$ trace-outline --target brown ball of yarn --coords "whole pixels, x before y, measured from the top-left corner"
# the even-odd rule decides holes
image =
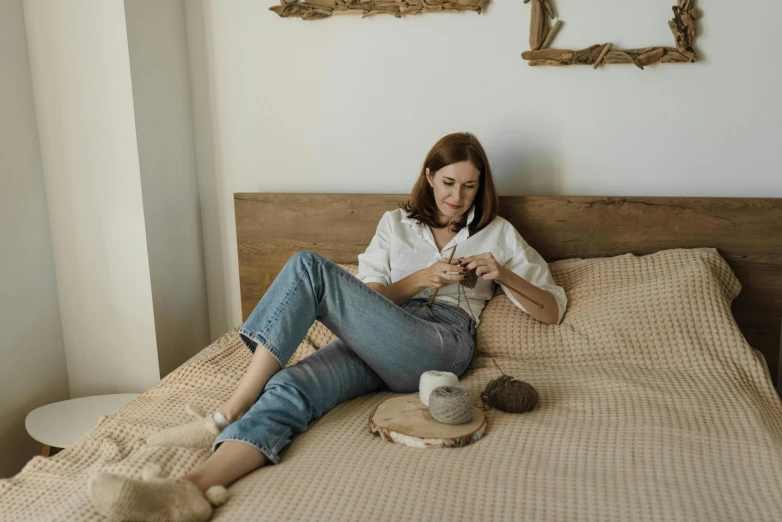
[[[535,408],[538,402],[538,394],[535,388],[531,385],[525,382],[517,380],[512,377],[507,375],[502,376],[490,382],[482,393],[480,397],[484,405],[488,404],[495,408],[505,412],[514,413],[521,413],[529,411]]]

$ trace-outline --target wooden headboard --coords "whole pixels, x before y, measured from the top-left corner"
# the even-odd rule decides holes
[[[782,198],[609,197],[587,196],[502,196],[500,214],[514,225],[525,239],[549,262],[572,257],[602,257],[631,253],[642,255],[670,248],[715,247],[726,260],[742,283],[742,291],[733,304],[734,317],[748,342],[764,354],[773,379],[777,383],[782,317]],[[382,214],[408,199],[406,195],[257,193],[236,193],[235,198],[239,269],[243,319],[248,316],[291,255],[298,251],[314,251],[340,264],[355,263],[372,238]]]

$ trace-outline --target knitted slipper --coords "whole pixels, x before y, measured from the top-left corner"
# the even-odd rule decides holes
[[[181,479],[168,479],[159,477],[159,467],[150,467],[142,472],[142,481],[103,472],[94,472],[88,480],[88,493],[93,505],[98,512],[115,522],[204,522],[211,518],[213,506],[224,505],[228,496],[226,489],[222,486],[213,486],[205,494],[192,482]]]
[[[151,446],[166,446],[185,447],[201,449],[209,449],[223,428],[215,421],[211,415],[206,415],[194,405],[186,405],[186,411],[198,419],[185,424],[161,430],[153,434],[147,438],[146,443]]]

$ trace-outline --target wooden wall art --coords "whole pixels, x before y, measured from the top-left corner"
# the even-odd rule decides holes
[[[399,18],[403,15],[412,15],[431,12],[451,12],[474,11],[480,14],[483,8],[487,5],[489,0],[413,0],[391,1],[376,0],[368,1],[346,0],[281,0],[281,5],[269,8],[282,17],[298,17],[304,20],[316,20],[342,14],[361,14],[363,18],[377,14],[389,14]]]
[[[551,22],[557,17],[553,7],[553,0],[524,0],[524,3],[531,3],[530,37],[529,38],[530,50],[522,53],[522,57],[532,66],[551,65],[555,66],[576,65],[592,65],[595,70],[602,64],[633,64],[641,69],[655,63],[693,63],[697,58],[693,45],[696,34],[695,23],[698,13],[695,7],[695,0],[679,0],[673,8],[674,18],[668,22],[675,39],[675,47],[656,46],[639,49],[615,49],[612,43],[597,44],[580,50],[551,49],[550,45],[563,23],[559,18],[551,27]]]

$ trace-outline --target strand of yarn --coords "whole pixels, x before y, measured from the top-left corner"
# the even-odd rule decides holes
[[[487,354],[503,376],[491,381],[480,395],[484,412],[490,406],[502,411],[510,413],[521,413],[532,410],[537,406],[539,398],[537,391],[531,384],[516,379],[505,374],[496,361],[488,351],[488,344],[482,334],[481,329],[476,329],[487,349]],[[464,285],[472,289],[477,281],[477,275],[473,269],[469,274],[468,285],[461,284],[465,281],[461,280],[457,286],[457,307],[460,307],[461,297],[463,292],[469,315],[477,324],[477,320],[470,309]]]
[[[429,399],[429,410],[432,418],[442,423],[449,424],[463,424],[471,421],[473,417],[473,409],[474,407],[472,395],[462,387],[458,386],[442,386],[434,389]]]
[[[459,382],[457,376],[451,372],[433,371],[424,371],[419,380],[419,396],[420,400],[424,405],[429,406],[430,395],[434,389],[444,386],[458,386]]]
[[[462,295],[464,292],[464,297],[467,304],[466,308],[470,316],[477,325],[477,319],[473,314],[467,299],[465,287],[472,288],[476,285],[478,277],[475,268],[465,275],[465,279],[459,282],[457,286],[457,307],[461,308],[460,304]],[[492,356],[487,352],[488,355],[502,375],[506,375],[504,373]],[[482,331],[477,330],[487,348],[489,347],[482,335]]]

